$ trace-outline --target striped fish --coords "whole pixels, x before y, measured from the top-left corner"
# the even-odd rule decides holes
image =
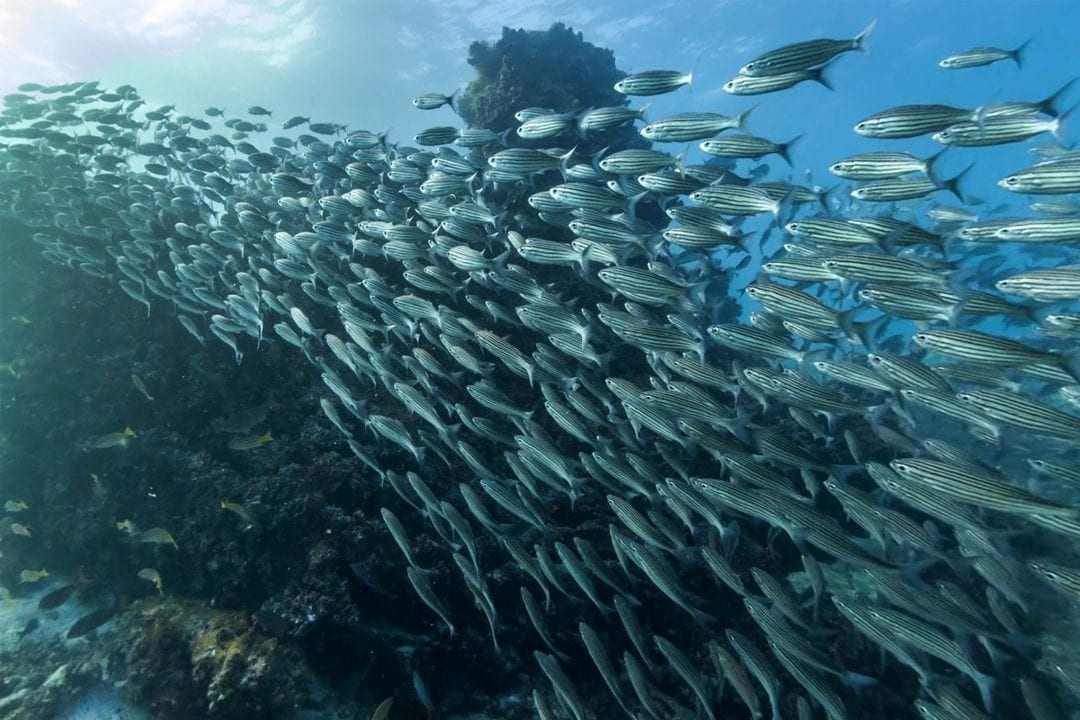
[[[779,214],[781,207],[780,201],[772,199],[768,194],[756,187],[720,184],[703,188],[690,194],[690,200],[728,215],[744,216],[765,213]]]
[[[588,653],[599,671],[603,680],[622,710],[630,717],[634,717],[634,713],[629,708],[624,699],[615,668],[608,654],[606,646],[594,630],[582,620],[579,624],[579,633]]]
[[[604,131],[622,124],[628,121],[642,118],[647,107],[635,109],[624,106],[612,106],[591,109],[580,115],[577,121],[577,127],[583,136],[592,131]]]
[[[684,652],[667,639],[659,635],[654,635],[652,639],[661,653],[675,672],[691,689],[705,713],[712,720],[716,720],[716,716],[713,711],[703,679]]]
[[[543,613],[531,592],[526,587],[520,586],[520,595],[528,617],[535,630],[549,650],[562,659],[567,660],[570,658],[559,651],[556,647]]]
[[[854,126],[855,132],[864,136],[882,139],[895,139],[915,137],[939,131],[962,122],[978,122],[978,112],[944,105],[907,105],[893,108],[877,113],[861,121]]]
[[[670,70],[651,70],[625,76],[614,84],[614,90],[622,95],[641,96],[648,96],[664,94],[672,92],[685,85],[690,85],[693,79],[693,74]]]
[[[446,609],[438,599],[431,587],[428,574],[410,565],[406,570],[407,577],[420,599],[434,612],[440,617],[447,626],[451,637],[454,635],[455,630],[453,625],[450,621]]]
[[[902,458],[890,462],[890,467],[903,478],[923,484],[937,493],[957,501],[1003,512],[1019,514],[1038,514],[1069,517],[1075,517],[1080,513],[1077,509],[1049,501],[986,473],[979,473],[947,463],[919,458]]]
[[[820,39],[790,44],[770,51],[745,64],[739,71],[740,75],[755,76],[769,76],[804,70],[827,63],[836,56],[845,52],[865,50],[865,41],[876,25],[874,20],[860,33],[853,38],[844,40]]]
[[[712,137],[727,129],[741,129],[754,108],[752,108],[735,117],[728,117],[718,113],[704,112],[687,112],[675,114],[650,123],[640,129],[639,134],[646,139],[655,142],[688,142]]]
[[[860,200],[872,202],[892,202],[922,198],[941,190],[950,192],[962,202],[968,202],[960,187],[960,182],[973,167],[972,164],[954,177],[939,181],[929,177],[896,178],[873,181],[856,188],[850,192],[851,197]]]
[[[898,611],[884,608],[874,608],[868,611],[871,618],[885,628],[903,643],[938,658],[971,678],[977,685],[982,696],[984,706],[990,711],[993,706],[991,694],[995,679],[979,671],[961,647],[937,628]]]
[[[978,147],[1021,142],[1048,131],[1058,137],[1061,131],[1062,117],[1046,119],[1033,115],[1008,115],[1003,116],[983,118],[982,122],[966,122],[951,126],[932,135],[933,140],[944,145],[966,147]]]
[[[762,76],[738,75],[721,86],[725,92],[735,95],[754,95],[763,94],[785,90],[805,81],[810,80],[818,83],[830,90],[834,89],[831,82],[825,75],[826,66]]]
[[[779,705],[779,694],[780,682],[769,662],[758,646],[741,634],[732,629],[726,629],[725,634],[727,639],[743,664],[762,686],[769,700],[772,711],[772,720],[780,720]]]
[[[642,149],[628,149],[611,153],[598,161],[599,168],[608,173],[619,174],[639,175],[643,173],[654,172],[676,164],[680,160],[664,152]]]
[[[1018,295],[1042,302],[1070,301],[1080,298],[1080,269],[1073,267],[1064,267],[1055,269],[1033,270],[1015,274],[999,281],[994,285],[1001,291],[1010,294]]]
[[[1040,163],[1002,178],[997,184],[1001,187],[1012,192],[1028,194],[1070,194],[1080,192],[1080,159],[1066,159]]]
[[[551,684],[557,696],[563,705],[573,716],[577,720],[585,720],[586,715],[580,698],[575,688],[554,657],[538,651],[534,651],[533,656],[540,668]]]
[[[741,700],[750,711],[753,718],[760,718],[762,714],[761,704],[748,675],[746,670],[736,658],[715,640],[710,640],[707,646],[716,674],[723,680],[731,682]]]
[[[790,154],[790,149],[802,136],[800,135],[784,143],[776,143],[765,138],[749,135],[730,135],[724,137],[702,141],[698,144],[700,149],[707,154],[719,157],[732,158],[744,158],[757,159],[772,154],[779,154],[789,165],[793,165]]]
[[[1022,67],[1024,53],[1031,39],[1029,39],[1016,48],[1009,50],[993,47],[977,47],[950,55],[939,61],[938,66],[947,69],[963,69],[988,65],[1000,61],[1010,59],[1014,61],[1018,68]]]
[[[934,164],[940,153],[924,161],[906,152],[884,151],[877,151],[852,156],[829,165],[829,172],[841,178],[853,180],[876,180],[901,177],[913,173],[931,174]]]
[[[990,418],[1041,434],[1070,439],[1080,438],[1080,418],[1061,411],[1049,405],[1032,400],[1019,394],[1003,390],[981,390],[958,393],[956,397],[977,407]]]

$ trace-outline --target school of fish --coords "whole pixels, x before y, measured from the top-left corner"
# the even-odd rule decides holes
[[[294,117],[267,143],[269,125],[208,108],[201,117],[145,106],[134,88],[22,85],[0,112],[0,212],[30,227],[47,260],[117,284],[151,316],[172,316],[197,344],[224,343],[239,361],[265,343],[284,343],[306,358],[326,385],[320,411],[384,490],[378,514],[400,555],[401,578],[453,645],[466,630],[490,636],[492,654],[515,653],[532,677],[537,717],[724,718],[1050,718],[1077,701],[1080,675],[1049,648],[1071,642],[1064,609],[1080,605],[1080,460],[1080,202],[1080,153],[1053,142],[1032,147],[1038,157],[997,184],[1032,201],[1025,215],[980,218],[961,181],[897,147],[835,159],[836,191],[766,179],[761,159],[775,153],[792,163],[791,146],[745,133],[769,101],[734,117],[699,111],[647,119],[638,107],[520,109],[518,128],[429,127],[408,147],[377,133]],[[946,146],[983,147],[1061,135],[1067,86],[1043,101],[997,101],[975,109],[916,103],[884,109],[852,128],[862,136],[894,140],[929,135]],[[764,95],[810,80],[829,86],[825,66],[862,47],[872,27],[854,38],[812,40],[775,49],[745,63],[723,90],[734,95]],[[693,81],[689,72],[658,70],[626,76],[614,88],[629,98],[676,92]],[[949,71],[1023,57],[1020,49],[975,48],[940,61]],[[603,133],[629,124],[655,147],[587,151]],[[475,614],[451,614],[444,598],[459,591],[475,598]],[[431,93],[413,101],[423,111],[453,105],[456,96]],[[718,161],[692,165],[676,150],[688,142]],[[234,449],[256,451],[270,433],[233,440]],[[436,538],[442,554],[416,551],[418,532]],[[99,437],[96,448],[124,445],[133,430]],[[177,544],[157,527],[141,541]],[[139,574],[161,592],[162,578],[148,567]],[[242,506],[221,504],[253,525]]]

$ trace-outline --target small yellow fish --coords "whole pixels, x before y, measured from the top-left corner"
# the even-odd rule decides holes
[[[33,570],[23,570],[20,574],[20,583],[29,583],[36,582],[44,578],[49,576],[48,570],[43,569],[35,571]]]
[[[145,396],[148,401],[152,401],[155,399],[149,394],[144,382],[136,374],[132,374],[131,377],[134,386]]]
[[[138,542],[144,543],[161,544],[167,544],[171,545],[178,550],[178,546],[169,532],[163,528],[155,527],[140,533],[136,538]]]
[[[1,600],[8,604],[14,604],[14,599],[10,590],[5,587],[0,586],[0,600]]]
[[[13,363],[7,363],[0,365],[0,369],[10,374],[12,377],[17,378],[19,377],[19,373],[15,369]]]
[[[222,500],[220,503],[220,508],[234,513],[242,519],[247,525],[255,525],[257,524],[253,516],[247,508],[240,504],[229,502]]]
[[[29,538],[31,537],[30,526],[18,523],[13,523],[9,526],[13,534],[23,536]]]
[[[149,581],[155,586],[159,594],[163,594],[162,579],[158,571],[152,568],[143,568],[136,574],[140,578]]]
[[[10,500],[5,503],[4,508],[6,512],[15,513],[26,510],[29,506],[25,503],[21,501]]]
[[[115,523],[117,530],[123,531],[130,535],[135,535],[138,531],[134,522],[129,519],[125,519]]]
[[[129,425],[119,432],[106,434],[92,439],[88,444],[89,447],[96,449],[101,449],[127,445],[129,439],[137,436]]]
[[[388,716],[393,703],[393,697],[389,697],[380,703],[376,708],[372,716],[371,720],[385,720]]]
[[[228,445],[229,449],[236,450],[249,450],[257,448],[270,442],[274,439],[269,431],[261,435],[254,435],[235,438],[229,441]]]
[[[32,321],[27,315],[23,315],[12,316],[12,320],[19,323],[23,325],[28,325],[32,323]]]

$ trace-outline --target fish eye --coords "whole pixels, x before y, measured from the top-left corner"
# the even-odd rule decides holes
[[[750,62],[745,65],[746,70],[751,70],[755,68],[756,66],[756,62]]]
[[[839,263],[834,260],[827,260],[823,262],[823,266],[827,268],[834,268],[838,267]]]
[[[915,341],[920,343],[925,342],[928,338],[927,334],[922,333],[918,333],[913,336]]]
[[[1018,178],[1014,176],[1006,177],[1004,181],[1007,185],[1016,185],[1018,182]]]

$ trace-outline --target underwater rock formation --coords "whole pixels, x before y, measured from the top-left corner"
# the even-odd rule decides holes
[[[45,614],[37,609],[37,601],[23,600],[6,608],[2,621],[20,632],[19,643],[0,648],[0,718],[7,720],[93,716],[89,706],[108,704],[111,718],[118,706],[142,707],[161,720],[194,718],[293,717],[314,685],[312,673],[297,649],[259,632],[247,613],[214,609],[201,600],[153,597],[133,602],[116,617],[79,640],[63,637],[72,613],[83,611],[73,606]],[[112,699],[92,699],[104,689]]]
[[[98,657],[104,667],[121,667],[126,694],[132,701],[151,710],[158,718],[187,718],[286,717],[295,708],[311,681],[295,650],[259,633],[245,613],[211,609],[202,602],[173,598],[137,601],[119,617],[108,641],[100,646]]]
[[[627,104],[627,98],[614,91],[613,84],[626,75],[616,67],[612,51],[586,42],[581,34],[557,22],[547,31],[503,28],[503,35],[494,45],[479,40],[470,45],[468,62],[476,69],[476,76],[462,93],[456,104],[459,113],[469,126],[497,129],[515,127],[514,111],[528,107],[543,107],[565,112],[595,106]]]

